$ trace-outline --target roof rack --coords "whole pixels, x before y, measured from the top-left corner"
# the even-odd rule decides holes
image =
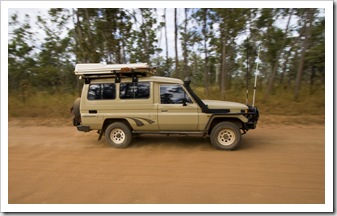
[[[155,75],[156,71],[156,67],[150,67],[148,64],[144,63],[121,64],[109,64],[109,65],[97,63],[88,63],[86,64],[76,64],[75,71],[75,75],[78,75],[80,79],[85,79],[85,83],[90,83],[90,79],[106,78],[110,78],[114,76],[116,84],[120,82],[121,77],[132,77],[133,82],[138,82],[138,76],[148,76]]]

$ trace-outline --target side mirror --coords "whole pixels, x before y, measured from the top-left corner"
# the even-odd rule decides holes
[[[187,99],[185,98],[183,98],[182,101],[183,106],[187,106]]]

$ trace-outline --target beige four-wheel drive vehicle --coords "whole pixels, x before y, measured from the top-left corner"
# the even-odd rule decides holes
[[[154,76],[155,69],[143,63],[135,64],[119,64],[115,65],[91,64],[76,64],[75,74],[85,80],[81,97],[76,99],[72,108],[73,118],[73,125],[77,127],[78,131],[88,132],[92,130],[97,130],[99,134],[99,141],[104,134],[108,143],[117,148],[125,148],[131,144],[133,136],[139,134],[197,134],[203,136],[209,136],[212,144],[215,148],[223,150],[235,150],[240,144],[241,136],[251,129],[255,129],[259,117],[259,113],[257,108],[234,102],[207,100],[202,100],[190,89],[190,79],[182,80],[164,77]]]

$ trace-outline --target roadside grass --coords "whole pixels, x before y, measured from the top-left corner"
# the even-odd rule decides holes
[[[294,101],[292,91],[280,89],[276,89],[274,93],[267,98],[261,89],[257,90],[256,95],[255,106],[259,108],[261,121],[265,121],[267,123],[280,123],[289,124],[293,123],[300,124],[308,124],[313,123],[324,124],[325,106],[325,95],[324,88],[317,90],[312,93],[307,89],[303,88],[301,94],[299,101]],[[47,92],[35,92],[24,98],[17,92],[10,92],[8,99],[8,114],[10,119],[21,118],[61,119],[66,120],[70,120],[70,108],[77,95],[74,93],[57,93],[51,94]],[[205,99],[233,101],[241,103],[246,103],[246,90],[228,90],[224,98],[222,100],[220,91],[217,86],[212,86],[209,91],[209,96],[206,98],[203,87],[199,87],[193,86],[192,88],[200,98]],[[250,90],[248,103],[252,105],[252,98],[253,92]]]
[[[24,117],[32,118],[30,117],[52,118],[69,118],[70,110],[73,102],[76,98],[75,94],[68,93],[56,94],[52,94],[45,92],[36,92],[27,97],[23,100],[19,93],[15,92],[10,92],[8,99],[8,112],[9,118],[14,117],[21,117],[26,118]]]
[[[261,114],[276,115],[294,116],[303,115],[325,115],[325,92],[324,88],[318,89],[314,92],[310,92],[310,89],[304,88],[303,87],[300,97],[299,101],[295,101],[293,96],[293,92],[289,90],[280,89],[276,89],[273,94],[266,97],[264,91],[260,89],[256,91],[255,106],[259,109]],[[195,87],[193,88],[195,92],[200,98],[205,99],[224,100],[229,101],[233,101],[246,104],[246,91],[230,90],[226,91],[225,97],[222,99],[219,88],[215,86],[212,86],[209,91],[209,95],[207,98],[204,91],[204,88],[200,87]],[[252,105],[253,91],[249,91],[248,104]]]

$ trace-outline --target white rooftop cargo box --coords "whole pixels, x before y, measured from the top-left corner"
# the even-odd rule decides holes
[[[152,67],[145,63],[120,64],[111,64],[105,65],[107,64],[93,63],[89,63],[85,64],[76,64],[75,71],[75,75],[85,76],[84,77],[88,76],[111,75],[118,74],[122,75],[125,74],[125,75],[134,73],[138,74],[140,73],[146,75],[154,75],[156,72],[156,68]]]

